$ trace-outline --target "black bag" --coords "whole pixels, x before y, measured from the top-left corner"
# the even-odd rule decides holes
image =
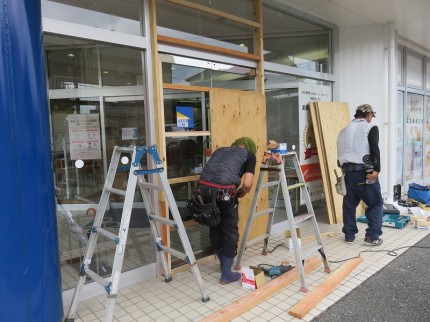
[[[187,209],[188,213],[197,223],[211,227],[217,226],[221,222],[220,215],[220,211],[216,204],[216,200],[214,199],[208,203],[204,203],[198,191],[196,191],[191,199],[187,203]]]

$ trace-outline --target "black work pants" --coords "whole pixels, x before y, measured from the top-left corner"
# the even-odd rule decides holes
[[[365,211],[365,215],[368,221],[368,227],[366,230],[366,236],[371,238],[373,240],[378,239],[382,234],[383,199],[382,199],[380,183],[378,179],[374,184],[365,184],[366,178],[366,174],[364,170],[359,171],[351,171],[345,173],[345,182],[347,193],[343,200],[343,228],[342,230],[346,237],[351,237],[358,233],[358,230],[356,220],[356,209],[361,200],[365,203],[367,207]]]
[[[217,200],[217,205],[220,210],[220,215],[221,221],[219,225],[210,228],[210,238],[212,247],[215,251],[222,250],[222,254],[224,257],[233,258],[236,256],[238,245],[239,236],[238,225],[239,220],[238,209],[238,197],[233,197],[228,201]]]

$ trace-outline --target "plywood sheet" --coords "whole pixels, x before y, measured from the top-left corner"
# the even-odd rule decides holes
[[[317,147],[320,164],[322,179],[325,193],[325,197],[329,222],[331,224],[335,223],[336,221],[334,213],[334,208],[332,194],[331,190],[328,185],[328,174],[327,161],[325,153],[324,144],[322,136],[321,124],[320,123],[319,114],[317,110],[317,102],[309,102],[314,131],[315,139]]]
[[[333,202],[334,216],[336,223],[340,223],[343,221],[342,216],[342,203],[343,197],[336,193],[335,187],[336,179],[334,168],[340,174],[341,170],[337,165],[337,138],[340,130],[349,124],[351,120],[349,111],[349,107],[347,103],[337,102],[317,102],[317,111],[320,122],[321,135],[324,148],[326,163],[327,185],[330,190]]]
[[[247,136],[253,139],[257,146],[257,161],[256,172],[254,176],[254,183],[251,192],[239,200],[239,233],[242,237],[245,228],[259,173],[259,168],[267,143],[266,112],[266,102],[265,95],[258,93],[232,90],[214,89],[210,89],[210,94],[211,142],[213,151],[220,147],[230,146],[235,139],[243,136]],[[268,217],[262,216],[254,221],[248,240],[263,235],[266,231]],[[268,209],[268,197],[267,193],[261,193],[257,209]]]

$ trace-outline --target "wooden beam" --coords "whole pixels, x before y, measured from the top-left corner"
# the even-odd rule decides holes
[[[286,286],[290,285],[300,278],[296,267],[290,271],[268,282],[261,287],[254,291],[249,293],[226,307],[204,318],[201,322],[230,321],[241,314],[251,309],[260,303],[269,298]],[[319,266],[322,262],[321,258],[314,257],[306,261],[304,267],[305,273],[307,273]]]
[[[332,274],[322,283],[311,292],[307,294],[304,298],[289,311],[289,314],[297,318],[301,319],[316,305],[334,289],[335,289],[340,282],[352,271],[359,265],[363,262],[363,258],[355,258],[348,261]]]
[[[195,86],[179,84],[173,84],[163,83],[163,88],[166,89],[180,90],[187,91],[207,92],[209,92],[210,88],[211,87]]]
[[[257,22],[226,13],[209,7],[184,0],[166,0],[168,1],[185,7],[216,16],[240,23],[246,25],[257,28],[261,27],[260,26],[259,22]]]
[[[259,55],[243,52],[236,50],[204,44],[197,42],[166,36],[157,35],[158,42],[174,44],[180,46],[192,48],[201,50],[206,51],[213,52],[245,59],[255,61],[259,61],[260,57]]]

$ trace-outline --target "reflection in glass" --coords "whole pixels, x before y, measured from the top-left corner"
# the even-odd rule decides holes
[[[142,59],[140,50],[126,47],[116,46],[104,46],[100,48],[101,71],[102,81],[102,86],[106,87],[109,86],[122,86],[143,85],[142,68]]]
[[[158,34],[178,38],[185,40],[197,42],[204,44],[221,47],[248,53],[254,53],[253,39],[254,29],[253,27],[227,19],[195,10],[166,1],[157,1],[157,16]],[[253,3],[249,2],[247,11],[252,10],[251,4]],[[235,5],[230,7],[238,7],[235,0]]]
[[[243,90],[255,90],[255,71],[250,68],[232,65],[216,63],[181,57],[164,55],[165,60],[170,61],[162,63],[163,77],[163,83],[174,84],[180,84],[194,86],[225,88]]]
[[[407,69],[406,74],[407,85],[410,86],[418,88],[423,88],[423,75],[424,71],[423,66],[423,61],[422,57],[418,57],[414,55],[408,53],[407,57],[407,61],[406,65]]]
[[[407,93],[406,120],[405,145],[405,168],[406,182],[409,182],[422,179],[423,175],[423,136],[424,98],[422,95]]]
[[[41,0],[42,10],[42,14],[43,18],[48,18],[66,22],[79,24],[102,29],[136,35],[140,35],[139,8],[139,1],[120,1],[120,3],[114,3],[119,1],[115,0],[105,1],[74,1],[73,6],[64,4],[60,1]]]
[[[404,120],[404,93],[398,90],[397,97],[397,110],[396,121],[397,119],[396,128],[396,158],[397,162],[396,167],[397,169],[396,184],[403,184],[403,157],[404,159],[403,152],[403,142],[404,134],[403,130]]]
[[[430,178],[430,97],[427,97],[426,102],[426,109],[425,136],[425,173],[424,177],[426,178]]]
[[[330,40],[330,30],[294,17],[275,9],[263,5],[263,22],[265,61],[271,62],[313,71],[326,73],[330,72],[329,68]]]

